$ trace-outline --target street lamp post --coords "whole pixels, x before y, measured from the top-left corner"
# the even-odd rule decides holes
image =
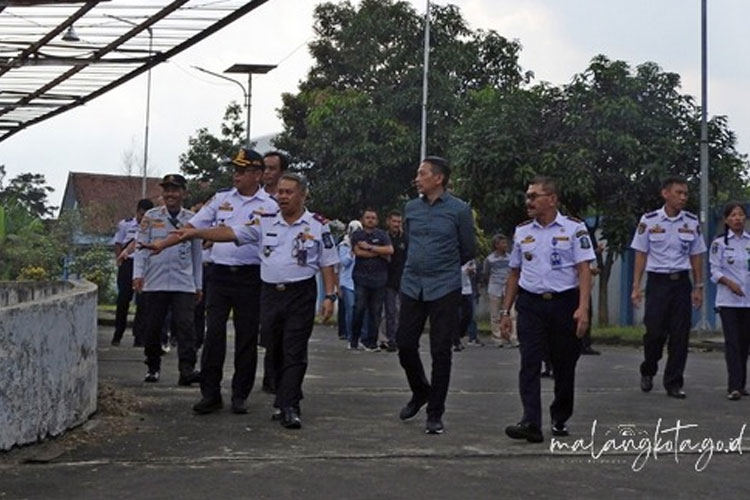
[[[428,94],[429,60],[430,36],[430,0],[427,0],[425,18],[424,41],[423,80],[423,94],[421,120],[421,136],[420,161],[426,157],[426,153],[427,147],[426,143],[427,137],[427,116]]]
[[[142,199],[146,197],[147,191],[148,159],[150,127],[150,112],[151,90],[151,67],[147,72],[147,86],[146,109],[145,119],[144,142],[141,195]],[[146,28],[149,38],[148,53],[150,59],[153,54],[153,31],[150,26]],[[140,26],[139,24],[124,18],[110,14],[103,14],[106,16],[136,27]]]
[[[194,65],[193,68],[216,77],[236,84],[242,89],[245,103],[246,113],[246,147],[250,149],[251,143],[251,108],[252,86],[252,76],[255,74],[265,74],[274,69],[277,65],[241,64],[236,64],[224,71],[227,73],[240,73],[248,75],[247,88],[239,81],[203,68]]]
[[[708,187],[709,183],[708,133],[707,120],[708,96],[707,83],[707,0],[702,0],[701,11],[701,123],[700,146],[700,165],[701,169],[700,190],[700,201],[701,209],[700,216],[702,227],[701,227],[704,237],[708,237],[708,220],[710,216]],[[699,330],[708,330],[707,313],[707,307],[705,303],[701,309],[701,316]],[[704,282],[708,274],[708,259],[702,259]]]

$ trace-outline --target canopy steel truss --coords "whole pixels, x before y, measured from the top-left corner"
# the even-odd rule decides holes
[[[257,8],[269,0],[240,1],[236,0],[106,0],[86,1],[64,0],[0,0],[0,142],[28,127],[86,103],[119,86],[192,46]]]

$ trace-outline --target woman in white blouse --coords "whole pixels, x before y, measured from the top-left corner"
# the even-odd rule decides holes
[[[724,210],[725,233],[716,238],[711,244],[709,258],[711,269],[711,280],[717,284],[716,305],[720,314],[725,341],[725,356],[728,374],[728,399],[735,400],[748,395],[746,388],[747,360],[750,343],[750,235],[744,229],[747,212],[742,204],[734,202],[728,204]]]

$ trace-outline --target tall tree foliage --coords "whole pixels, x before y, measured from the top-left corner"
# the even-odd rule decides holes
[[[217,190],[232,186],[232,174],[233,168],[227,164],[227,159],[233,156],[245,143],[245,130],[243,110],[242,105],[232,101],[226,108],[221,127],[221,132],[218,137],[214,135],[205,127],[198,129],[195,136],[191,136],[188,141],[189,146],[188,150],[180,155],[179,160],[180,169],[189,181],[190,204],[203,201]]]
[[[45,176],[41,174],[27,173],[23,173],[16,176],[5,183],[6,171],[4,165],[0,165],[0,204],[7,207],[14,204],[17,204],[34,216],[43,217],[51,215],[57,207],[49,206],[48,196],[55,190],[46,184]]]
[[[698,193],[700,111],[691,97],[681,94],[679,75],[662,71],[655,63],[645,63],[632,70],[624,61],[612,61],[601,55],[594,58],[587,69],[574,77],[571,84],[559,89],[542,86],[509,94],[493,90],[485,90],[474,95],[472,110],[454,135],[452,153],[461,180],[460,189],[471,202],[485,207],[485,223],[496,224],[507,230],[524,218],[522,200],[513,194],[522,192],[533,173],[549,174],[561,181],[562,201],[567,212],[580,217],[589,216],[591,233],[606,241],[606,251],[597,255],[601,275],[599,324],[607,324],[607,284],[614,260],[627,250],[639,216],[646,210],[660,206],[659,185],[667,175],[680,175],[689,180],[693,194]],[[746,158],[736,151],[736,139],[723,116],[711,119],[709,130],[712,198],[716,202],[747,195]],[[697,205],[697,195],[690,200],[693,210]]]
[[[323,3],[316,8],[314,29],[316,37],[309,47],[315,62],[296,94],[284,94],[280,115],[284,123],[284,131],[275,143],[288,152],[311,180],[315,197],[313,204],[330,216],[353,218],[369,205],[382,210],[400,204],[411,192],[410,187],[419,158],[421,109],[423,42],[423,19],[408,2],[389,0],[363,0],[356,8],[351,2]],[[428,153],[447,154],[448,139],[464,113],[467,94],[486,87],[502,90],[515,89],[530,78],[518,65],[519,44],[490,31],[471,31],[456,6],[432,6],[431,13],[431,61]]]

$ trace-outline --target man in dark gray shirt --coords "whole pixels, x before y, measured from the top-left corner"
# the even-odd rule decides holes
[[[353,279],[355,287],[355,301],[352,330],[350,341],[350,349],[355,350],[359,348],[358,343],[361,335],[365,350],[373,352],[379,351],[377,344],[377,333],[381,316],[388,272],[388,257],[394,253],[390,238],[387,233],[377,227],[378,217],[374,209],[365,209],[362,218],[363,229],[359,230],[352,234],[351,241],[352,249],[356,257],[353,273]],[[362,334],[365,313],[367,313],[367,329],[366,336]]]
[[[401,283],[401,307],[397,340],[400,362],[405,371],[413,396],[398,416],[403,420],[412,419],[426,403],[427,405],[426,433],[439,434],[443,432],[442,418],[450,379],[452,335],[459,327],[459,311],[461,296],[461,265],[475,257],[476,247],[472,214],[469,205],[445,191],[451,174],[448,162],[443,158],[431,156],[424,159],[418,169],[415,181],[420,197],[407,203],[404,212],[405,232],[409,242],[406,261]],[[432,381],[427,380],[419,353],[419,340],[428,316],[430,321],[430,348],[432,359]]]

